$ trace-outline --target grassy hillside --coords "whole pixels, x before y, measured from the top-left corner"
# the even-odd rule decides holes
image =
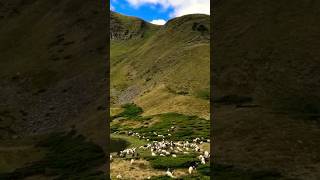
[[[174,105],[167,106],[173,97],[178,97],[174,102],[180,104],[182,109],[186,105],[192,105],[187,109],[194,111],[188,114],[195,114],[208,118],[209,72],[210,74],[209,63],[209,31],[209,16],[193,14],[170,20],[165,26],[157,26],[144,22],[145,25],[137,31],[141,32],[145,35],[123,40],[115,39],[111,40],[111,83],[113,103],[116,105],[134,101],[145,109],[150,114],[174,111],[185,114],[186,110],[176,109]],[[116,14],[111,16],[112,22],[118,22],[117,27],[120,26],[124,29],[134,29],[134,23],[128,23],[127,21],[139,22],[144,21],[122,15]],[[164,96],[170,96],[171,98],[159,98]],[[147,98],[150,103],[146,103]]]
[[[0,164],[1,173],[24,167],[31,161],[41,160],[49,148],[35,147],[39,140],[46,137],[50,133],[61,131],[68,131],[72,126],[80,134],[84,135],[86,140],[103,146],[105,142],[104,114],[105,96],[105,59],[107,52],[105,43],[106,35],[105,23],[106,17],[101,3],[81,0],[52,1],[48,0],[18,0],[8,1],[0,0],[0,79],[0,153],[8,155],[0,157]],[[7,148],[15,149],[10,155]],[[32,152],[27,156],[22,155]],[[16,158],[19,153],[20,159]],[[10,143],[6,145],[5,141]]]
[[[316,25],[319,20],[319,1],[298,0],[294,2],[286,0],[280,1],[228,0],[230,1],[217,1],[215,8],[214,48],[213,63],[214,84],[215,114],[215,131],[216,163],[234,164],[237,168],[271,169],[275,172],[280,172],[285,178],[302,179],[317,179],[320,175],[319,158],[320,150],[318,145],[320,132],[319,127],[320,98],[319,89],[319,50],[319,26]]]
[[[111,178],[115,179],[117,175],[132,179],[141,179],[149,177],[153,179],[169,179],[164,175],[167,167],[173,168],[175,176],[181,179],[189,179],[194,178],[209,179],[208,165],[201,168],[188,177],[188,169],[191,164],[198,162],[197,156],[205,151],[210,151],[207,141],[209,137],[209,109],[210,51],[209,47],[210,37],[209,16],[198,14],[184,16],[170,20],[163,26],[154,25],[137,18],[126,16],[111,12],[111,91],[112,105],[111,113],[113,120],[111,124],[111,129],[114,146],[121,146],[128,143],[130,148],[137,148],[140,157],[135,157],[134,165],[130,164],[130,157],[123,158],[115,153],[125,148],[120,148],[114,151],[111,166]],[[160,134],[164,134],[163,138],[174,142],[183,141],[191,141],[196,138],[200,138],[207,143],[199,144],[202,152],[194,152],[191,148],[182,153],[173,152],[173,147],[170,153],[177,153],[177,157],[172,157],[168,154],[164,157],[151,156],[150,150],[143,149],[139,146],[145,146],[152,141],[156,140],[161,141]],[[141,137],[130,136],[130,132],[140,133]],[[176,127],[176,129],[170,131],[170,127]]]

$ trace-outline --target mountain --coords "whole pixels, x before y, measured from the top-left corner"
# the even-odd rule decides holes
[[[200,166],[198,172],[191,175],[187,173],[190,165],[198,161],[197,156],[205,151],[210,152],[210,131],[209,110],[210,64],[210,16],[201,14],[191,14],[169,20],[165,25],[155,25],[138,18],[111,12],[110,19],[111,24],[110,33],[111,46],[110,48],[111,58],[110,62],[111,66],[110,82],[111,86],[111,141],[113,145],[111,151],[113,158],[111,165],[111,179],[119,175],[126,179],[140,179],[147,177],[154,179],[164,179],[169,178],[163,174],[168,168],[175,169],[174,175],[180,179],[210,179],[210,166],[207,158],[207,164]],[[192,142],[196,137],[204,141],[198,144],[202,151],[197,153],[191,148],[182,153],[171,147],[163,158],[150,152],[150,142],[154,141],[183,142],[187,141]],[[134,162],[135,169],[126,159],[132,156],[120,157],[118,152],[127,148],[135,148],[139,155]]]
[[[175,112],[209,118],[209,99],[210,63],[210,52],[209,48],[210,36],[210,17],[206,15],[196,14],[184,16],[172,19],[162,26],[152,24],[140,19],[111,12],[111,30],[110,34],[111,42],[111,94],[113,106],[116,106],[130,102],[134,102],[143,108],[145,115],[150,115],[167,112]]]
[[[46,157],[43,152],[51,151],[49,145],[42,148],[41,142],[57,133],[67,132],[71,129],[77,132],[69,134],[65,137],[58,135],[54,138],[67,138],[58,142],[79,141],[78,145],[66,144],[65,148],[80,148],[83,139],[73,139],[69,137],[78,135],[99,146],[105,148],[105,137],[106,125],[103,120],[105,116],[106,83],[105,74],[105,62],[107,55],[106,42],[106,17],[103,6],[99,3],[81,0],[52,1],[48,0],[18,0],[8,1],[0,0],[0,7],[0,96],[0,173],[13,172],[9,177],[17,175],[25,165],[27,170],[33,169],[27,164]],[[65,160],[61,156],[56,158],[56,162]],[[38,174],[42,174],[41,167]],[[74,150],[80,153],[80,149]],[[94,164],[91,168],[97,168]],[[56,169],[52,173],[55,175]]]
[[[320,93],[319,68],[320,63],[319,56],[319,26],[316,25],[319,19],[319,1],[270,1],[264,0],[260,1],[248,0],[244,1],[230,0],[228,1],[217,1],[215,5],[214,30],[213,79],[215,107],[215,150],[217,163],[226,164],[231,164],[238,168],[269,169],[279,172],[285,177],[304,179],[316,179],[320,176],[319,157],[320,153],[319,142]]]

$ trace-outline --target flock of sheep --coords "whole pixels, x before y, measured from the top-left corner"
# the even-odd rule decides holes
[[[125,149],[117,153],[118,157],[125,158],[129,156],[132,158],[130,162],[132,165],[134,162],[134,158],[139,158],[140,154],[138,153],[137,149],[141,149],[145,151],[150,150],[151,156],[156,156],[171,157],[175,158],[180,155],[187,154],[191,152],[199,153],[198,158],[201,164],[205,164],[209,162],[210,157],[210,153],[199,147],[199,145],[205,142],[211,143],[209,139],[205,140],[204,138],[196,138],[191,141],[193,142],[185,141],[177,141],[177,142],[166,140],[165,139],[166,136],[171,136],[171,134],[163,135],[153,132],[152,133],[162,139],[162,141],[154,141],[150,142],[150,140],[143,136],[137,133],[130,131],[128,133],[129,136],[135,136],[141,139],[146,139],[149,143],[143,146]],[[199,163],[195,163],[188,168],[188,173],[192,175],[194,168],[195,170]],[[173,171],[168,168],[165,174],[171,178],[175,178]],[[118,179],[122,179],[122,177],[119,173],[116,178]],[[172,131],[176,128],[172,126],[168,131]],[[110,161],[114,160],[113,159],[112,155],[110,155]],[[150,180],[150,177],[146,178]]]

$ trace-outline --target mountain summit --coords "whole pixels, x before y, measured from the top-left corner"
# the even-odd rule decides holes
[[[110,39],[115,40],[125,40],[132,39],[143,38],[146,31],[156,28],[156,26],[141,19],[133,17],[122,15],[118,13],[111,11],[110,14]]]

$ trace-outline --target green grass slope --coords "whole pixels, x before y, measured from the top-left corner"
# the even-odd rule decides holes
[[[162,26],[157,26],[144,22],[145,26],[141,27],[139,32],[144,32],[145,35],[124,40],[114,39],[111,40],[111,83],[113,104],[123,104],[131,101],[135,101],[146,110],[154,111],[158,108],[157,112],[166,111],[170,111],[167,109],[159,108],[162,105],[167,103],[171,98],[165,98],[158,100],[157,105],[146,105],[141,98],[148,96],[149,100],[156,102],[156,97],[162,95],[170,95],[176,97],[180,96],[181,104],[187,104],[187,102],[201,102],[199,106],[189,109],[199,109],[205,105],[208,110],[208,103],[207,105],[209,90],[209,77],[210,71],[209,66],[210,62],[209,37],[210,30],[209,21],[209,15],[194,14],[173,19]],[[121,26],[124,29],[134,29],[133,22],[142,21],[137,19],[116,14],[110,18],[115,20],[110,22],[118,22],[117,26]],[[131,23],[128,23],[129,19]]]

